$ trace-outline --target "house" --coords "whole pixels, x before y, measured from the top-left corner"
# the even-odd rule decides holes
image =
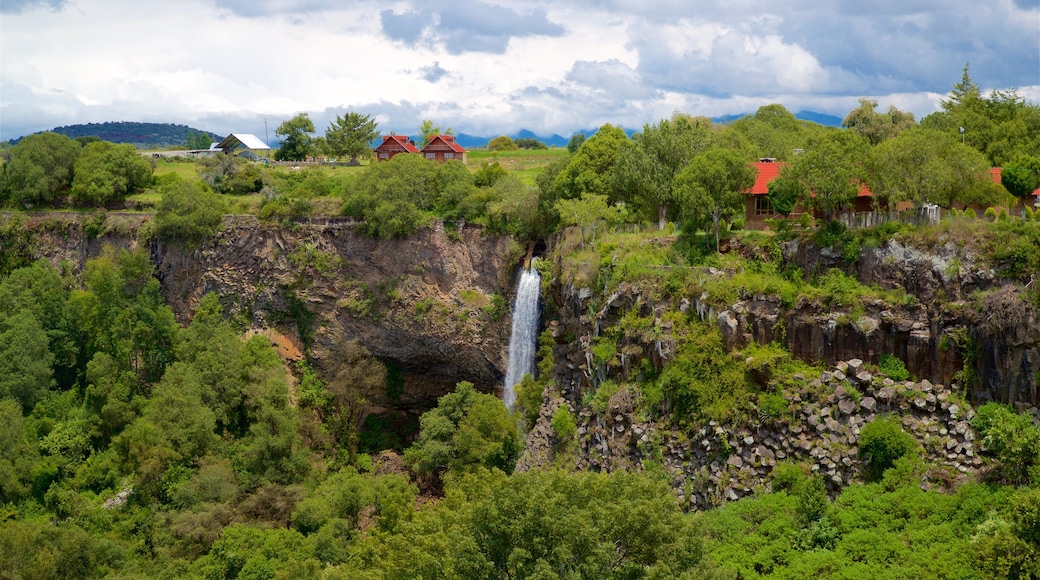
[[[745,201],[745,229],[764,230],[769,229],[766,220],[782,218],[772,207],[768,199],[769,183],[778,177],[780,172],[787,164],[771,158],[762,158],[752,164],[757,170],[756,181],[750,189],[743,192],[746,196]],[[866,184],[862,184],[857,196],[851,207],[846,210],[851,213],[860,213],[873,212],[872,193]],[[1001,168],[990,168],[989,174],[994,183],[1001,183]],[[913,202],[901,201],[896,204],[894,210],[901,211],[913,208]],[[1035,208],[1040,208],[1040,187],[1030,197]],[[807,211],[798,204],[788,217],[797,218]],[[980,215],[989,207],[978,204],[970,204],[967,206]]]
[[[457,160],[465,162],[465,156],[466,150],[457,143],[454,135],[437,135],[431,139],[428,143],[421,151],[425,158],[436,161]]]
[[[388,161],[398,154],[403,153],[418,153],[419,149],[415,146],[414,142],[404,135],[384,135],[381,142],[374,150],[375,156],[378,161]]]
[[[762,230],[768,229],[764,220],[778,217],[767,197],[769,183],[778,177],[781,169],[788,164],[779,162],[772,158],[763,158],[753,163],[757,173],[755,182],[751,189],[744,191],[745,196],[745,229]]]

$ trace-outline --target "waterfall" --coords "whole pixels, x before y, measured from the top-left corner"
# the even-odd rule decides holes
[[[521,273],[517,288],[515,302],[513,308],[511,336],[509,346],[508,365],[503,394],[503,399],[508,409],[513,410],[515,399],[515,387],[525,374],[533,374],[535,369],[535,356],[537,348],[539,317],[540,274],[532,267]]]

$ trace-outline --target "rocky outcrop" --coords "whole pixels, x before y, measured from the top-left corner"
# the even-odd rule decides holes
[[[862,479],[864,464],[858,454],[859,434],[864,425],[882,415],[898,419],[904,430],[920,442],[927,462],[944,468],[928,472],[921,485],[943,485],[972,476],[982,464],[980,444],[969,422],[974,414],[972,406],[955,393],[956,389],[929,382],[897,382],[868,373],[860,359],[844,361],[808,381],[804,390],[784,392],[789,404],[785,412],[773,417],[761,416],[751,422],[724,424],[710,421],[683,431],[639,418],[632,413],[631,396],[620,390],[603,414],[555,396],[546,401],[535,427],[530,432],[518,470],[556,463],[561,443],[552,432],[550,420],[557,406],[570,405],[578,418],[578,449],[570,455],[574,469],[600,471],[664,468],[680,498],[691,509],[708,509],[770,487],[772,470],[779,461],[800,463],[822,476],[832,495],[851,482]]]
[[[790,353],[801,360],[831,364],[850,358],[859,358],[875,365],[882,354],[889,354],[905,362],[912,375],[943,383],[949,383],[962,372],[964,361],[960,350],[943,342],[942,337],[946,334],[965,329],[966,323],[961,310],[938,310],[934,313],[921,304],[894,306],[877,301],[867,301],[854,309],[829,310],[812,301],[802,301],[791,309],[783,307],[778,298],[770,296],[752,296],[717,314],[718,327],[732,350],[742,348],[752,341],[762,344],[783,343]]]
[[[216,291],[229,316],[253,332],[280,331],[281,351],[310,353],[319,365],[340,341],[356,339],[392,368],[398,382],[385,396],[370,401],[374,410],[426,410],[459,381],[468,380],[487,392],[500,388],[508,350],[508,298],[521,251],[508,237],[488,234],[478,227],[462,227],[449,232],[439,223],[404,239],[384,240],[363,236],[350,219],[326,218],[287,227],[263,224],[250,216],[228,216],[221,232],[196,248],[153,240],[142,241],[137,234],[148,218],[129,214],[108,216],[109,230],[99,238],[86,237],[76,215],[57,220],[50,214],[44,228],[37,223],[38,254],[76,273],[107,244],[121,249],[147,245],[166,297],[181,322],[189,321],[201,296]]]
[[[554,339],[552,375],[537,422],[529,434],[519,469],[563,462],[587,470],[664,469],[673,479],[673,487],[692,507],[705,508],[768,486],[773,465],[785,460],[808,464],[825,478],[832,492],[862,476],[863,464],[857,453],[860,428],[882,414],[894,417],[921,443],[929,462],[942,467],[922,484],[936,485],[972,475],[981,465],[978,443],[970,426],[971,402],[994,400],[1013,403],[1036,414],[1040,320],[1019,287],[980,267],[971,255],[947,247],[936,254],[891,243],[880,249],[867,249],[858,264],[845,264],[838,252],[788,244],[783,258],[809,272],[838,266],[864,283],[890,289],[902,288],[913,298],[896,303],[870,299],[845,307],[824,306],[824,301],[801,297],[792,306],[770,295],[744,295],[740,301],[720,307],[710,302],[706,294],[675,301],[624,282],[605,295],[556,279],[547,298],[553,317],[546,327]],[[645,368],[661,370],[677,349],[667,313],[677,310],[717,324],[731,351],[755,341],[764,344],[778,342],[799,359],[832,367],[817,377],[803,377],[804,388],[783,387],[788,412],[725,425],[709,422],[679,431],[668,420],[656,422],[636,412],[636,395],[623,386],[604,409],[594,408],[589,396],[603,383],[638,383]],[[550,425],[554,411],[565,404],[578,420],[577,444],[558,441]],[[904,361],[915,382],[899,382],[869,373],[884,353]],[[602,334],[609,329],[614,348],[608,360],[598,359],[595,349]],[[727,276],[726,272],[707,268],[707,276]]]

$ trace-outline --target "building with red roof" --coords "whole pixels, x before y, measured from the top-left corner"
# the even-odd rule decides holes
[[[433,137],[421,151],[426,159],[437,161],[454,160],[465,162],[465,158],[466,150],[457,143],[454,135],[438,135]]]
[[[418,153],[419,149],[415,146],[414,141],[403,135],[384,135],[381,142],[374,150],[375,156],[378,161],[388,161],[398,154],[403,153]]]

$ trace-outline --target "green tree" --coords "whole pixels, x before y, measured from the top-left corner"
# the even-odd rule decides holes
[[[473,176],[474,185],[478,187],[491,187],[500,179],[508,175],[507,170],[496,161],[489,163],[485,161],[480,168]]]
[[[344,571],[347,576],[367,577],[365,572],[376,572],[389,578],[681,578],[704,570],[700,568],[703,549],[698,531],[685,521],[665,483],[637,473],[570,473],[538,470],[512,475],[482,470],[462,478],[434,508],[422,511],[394,535],[382,534],[366,537],[358,554],[373,554],[371,558],[353,558]]]
[[[704,216],[710,217],[712,222],[716,249],[720,241],[719,225],[722,219],[740,214],[744,204],[744,192],[754,185],[756,170],[739,152],[723,149],[712,149],[693,158],[687,166],[675,178],[674,188],[677,196],[681,201],[684,213],[697,217]]]
[[[1040,187],[1040,156],[1030,156],[1019,153],[1001,170],[1001,182],[1008,192],[1024,202]]]
[[[327,155],[337,158],[348,156],[352,165],[358,165],[358,157],[368,157],[371,153],[371,144],[379,135],[377,122],[369,116],[354,112],[349,112],[344,115],[336,117],[326,130],[324,142]]]
[[[899,111],[893,104],[886,113],[879,113],[875,110],[879,103],[875,99],[861,98],[859,107],[851,111],[843,120],[842,126],[855,132],[862,136],[872,145],[876,145],[897,135],[901,132],[916,126],[916,122],[912,113]]]
[[[12,398],[1,398],[0,403],[0,502],[14,502],[28,494],[32,470],[38,459],[37,446],[28,434],[19,402]]]
[[[349,452],[352,461],[356,456],[359,431],[366,407],[373,400],[386,392],[387,372],[385,366],[372,356],[368,350],[358,340],[351,340],[343,343],[330,353],[327,359],[328,363],[327,379],[325,386],[328,396],[329,423],[335,437]]]
[[[612,171],[621,154],[623,144],[629,140],[622,128],[605,123],[592,137],[587,140],[571,158],[565,168],[556,175],[552,187],[563,199],[577,199],[583,194],[602,195],[610,197],[614,190],[613,186]]]
[[[755,157],[773,158],[780,161],[790,161],[794,156],[796,149],[804,149],[809,139],[821,129],[819,125],[799,120],[783,106],[778,104],[771,104],[760,107],[754,115],[746,116],[734,121],[728,128],[745,137],[755,150]]]
[[[493,187],[496,200],[488,208],[489,214],[496,226],[505,231],[519,237],[523,240],[536,240],[542,238],[548,231],[547,217],[539,212],[539,189],[523,184],[516,176],[508,175],[496,181]]]
[[[166,182],[160,189],[162,197],[159,203],[155,219],[157,231],[160,235],[168,239],[192,243],[201,241],[205,237],[215,234],[222,224],[224,205],[223,200],[201,183],[179,179]]]
[[[520,138],[515,140],[516,145],[521,149],[549,149],[547,144],[535,138]]]
[[[873,147],[866,159],[864,178],[874,195],[873,204],[883,207],[901,201],[910,201],[918,204],[933,203],[948,209],[973,202],[984,203],[995,201],[996,191],[989,174],[988,162],[981,153],[957,141],[945,133],[930,129],[919,128],[906,131]]]
[[[443,129],[433,121],[428,119],[423,119],[417,128],[418,130],[418,134],[422,137],[421,144],[417,146],[420,149],[424,148],[435,137],[439,135],[453,135],[454,133],[452,128]]]
[[[585,132],[575,132],[570,138],[566,147],[569,154],[573,155],[577,152],[587,139]]]
[[[215,191],[219,193],[235,195],[244,195],[261,191],[264,186],[264,179],[259,166],[234,155],[218,153],[204,158],[197,161],[201,178]]]
[[[831,220],[835,212],[853,202],[862,187],[864,161],[870,148],[865,140],[854,132],[845,130],[831,130],[812,140],[803,154],[796,157],[790,169],[792,177],[800,181],[803,187],[803,196],[800,202],[806,209],[821,211],[827,220]]]
[[[429,216],[423,212],[428,209],[437,195],[437,165],[417,155],[397,155],[388,162],[372,164],[358,178],[352,187],[344,191],[343,214],[365,220],[365,230],[370,235],[386,238],[408,235],[425,223]],[[468,177],[471,186],[472,178]]]
[[[186,149],[191,150],[208,150],[212,142],[210,135],[204,132],[198,132],[189,129],[186,136]]]
[[[490,140],[487,147],[491,151],[511,151],[519,149],[518,144],[510,137],[503,135]]]
[[[53,368],[54,356],[48,348],[48,336],[34,315],[29,311],[20,311],[12,314],[0,316],[0,398],[12,398],[20,404],[24,412],[28,413],[38,401],[42,399],[50,388],[54,387]]]
[[[769,183],[767,197],[772,208],[786,218],[795,208],[799,200],[805,196],[804,185],[797,179],[791,176],[789,172],[789,165],[780,169],[778,177]]]
[[[290,119],[282,122],[275,131],[276,137],[280,137],[281,143],[275,154],[275,159],[281,161],[302,161],[314,153],[314,139],[312,135],[315,131],[314,125],[307,113],[300,113]]]
[[[885,470],[892,468],[897,460],[918,450],[919,446],[912,436],[905,432],[897,421],[887,418],[879,418],[864,425],[861,431],[859,442],[859,454],[867,464],[871,479],[879,479]]]
[[[80,152],[80,145],[62,134],[47,132],[27,136],[11,149],[4,151],[1,186],[3,197],[18,205],[27,206],[53,203],[60,195],[72,186],[75,162]]]
[[[85,145],[77,158],[74,168],[74,177],[71,188],[71,195],[73,202],[79,205],[88,205],[101,206],[112,201],[118,200],[135,191],[151,185],[153,168],[152,164],[141,156],[132,145],[111,143],[106,141],[99,141]]]
[[[664,228],[669,208],[676,202],[673,186],[675,176],[684,168],[694,156],[708,148],[711,140],[711,121],[705,118],[693,118],[676,113],[671,120],[663,120],[654,125],[646,125],[641,133],[635,135],[632,140],[624,142],[619,159],[613,170],[615,185],[623,201],[645,214],[656,213],[659,229]]]
[[[556,202],[555,209],[564,225],[575,225],[581,228],[582,246],[588,241],[594,241],[599,222],[603,221],[610,223],[617,221],[619,214],[618,209],[608,204],[606,196],[584,193],[577,199],[561,199]]]
[[[501,400],[494,396],[478,392],[470,382],[459,382],[454,391],[441,397],[436,408],[424,413],[420,419],[420,432],[416,442],[405,451],[405,462],[418,473],[438,476],[446,472],[458,474],[474,470],[479,467],[496,468],[511,474],[523,446],[516,424]]]

